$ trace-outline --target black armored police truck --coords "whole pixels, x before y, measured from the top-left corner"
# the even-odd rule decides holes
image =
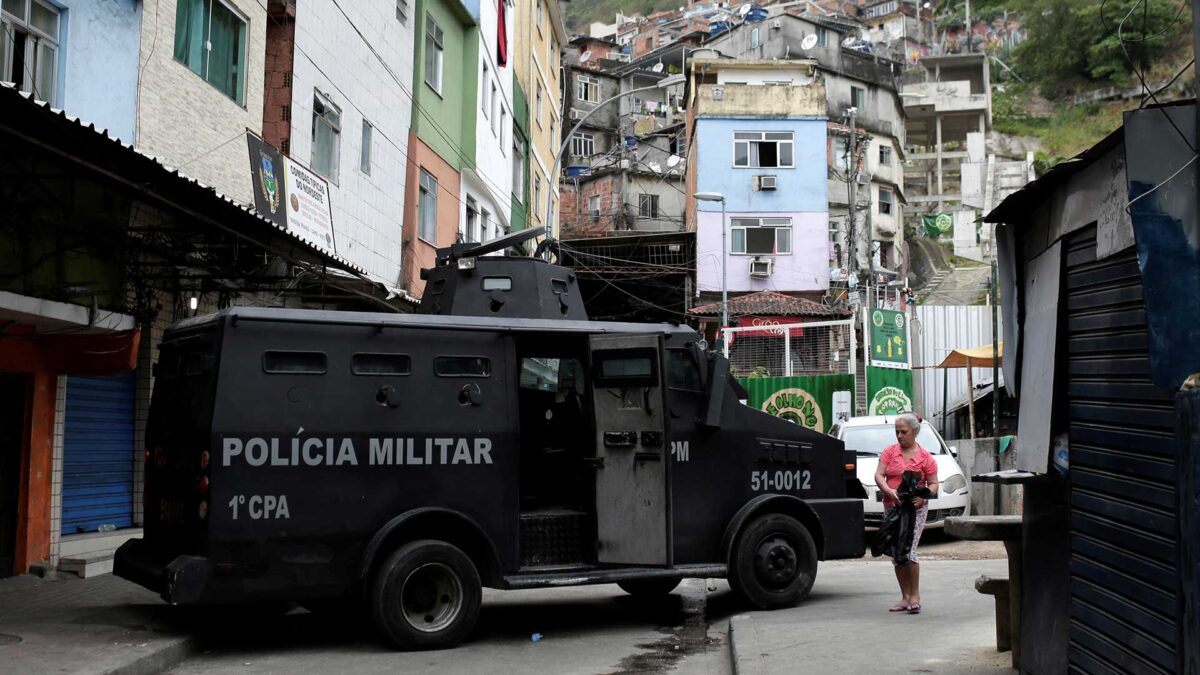
[[[160,593],[171,604],[204,604],[283,600],[314,606],[339,603],[366,611],[385,638],[400,649],[451,647],[467,637],[480,611],[482,586],[501,589],[615,583],[633,595],[667,594],[684,578],[728,578],[736,592],[758,609],[790,606],[808,595],[820,560],[863,556],[862,488],[856,477],[856,457],[838,441],[740,403],[725,357],[707,352],[700,334],[685,326],[588,321],[573,271],[530,256],[485,255],[514,245],[516,237],[494,243],[441,249],[435,267],[425,270],[426,288],[418,315],[234,307],[174,324],[162,337],[147,432],[144,538],[129,541],[116,553],[115,573]]]

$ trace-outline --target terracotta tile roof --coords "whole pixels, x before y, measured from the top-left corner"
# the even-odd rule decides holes
[[[729,299],[729,313],[730,317],[745,316],[795,316],[818,317],[842,317],[849,316],[853,313],[848,309],[825,305],[809,300],[790,296],[774,291],[763,291]],[[719,316],[722,303],[717,302],[692,308],[688,313],[697,316]]]

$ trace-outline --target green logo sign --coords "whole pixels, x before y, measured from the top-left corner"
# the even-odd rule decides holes
[[[892,415],[912,411],[912,401],[905,391],[897,387],[891,386],[885,386],[880,389],[871,400],[868,413],[872,415]]]
[[[796,388],[790,388],[778,391],[769,397],[762,406],[762,410],[768,413],[813,430],[824,431],[824,423],[823,414],[815,398],[806,391]]]
[[[901,312],[876,308],[872,313],[869,339],[870,355],[870,365],[895,368],[909,368],[909,359],[905,315]]]

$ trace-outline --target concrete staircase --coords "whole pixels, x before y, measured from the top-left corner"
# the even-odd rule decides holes
[[[142,537],[142,528],[132,528],[105,533],[95,533],[65,537],[60,541],[58,571],[77,575],[82,578],[112,573],[115,550],[128,539]]]

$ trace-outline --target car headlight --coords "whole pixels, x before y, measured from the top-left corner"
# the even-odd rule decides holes
[[[946,494],[950,494],[966,488],[967,484],[963,474],[956,474],[951,476],[942,482],[941,491]]]

